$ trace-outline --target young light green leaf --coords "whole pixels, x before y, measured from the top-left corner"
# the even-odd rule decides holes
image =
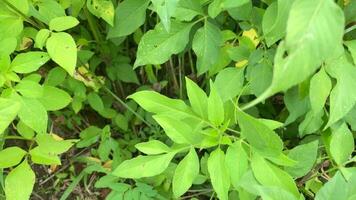
[[[35,134],[34,130],[33,130],[21,121],[19,121],[16,126],[17,132],[23,137],[27,139],[31,139],[33,138]]]
[[[49,152],[42,148],[38,146],[32,149],[31,149],[29,153],[31,157],[31,161],[34,163],[44,165],[60,165],[61,163],[59,156],[55,154]]]
[[[16,165],[20,163],[20,162],[27,153],[27,152],[22,149],[18,147],[14,146],[15,147],[9,147],[4,149],[0,151],[0,168],[8,168]]]
[[[125,36],[130,34],[132,33],[137,29],[145,22],[146,16],[146,10],[148,6],[150,1],[148,0],[126,0],[122,2],[121,2],[116,9],[115,13],[115,17],[114,26],[109,28],[108,37],[108,38],[112,38]]]
[[[235,8],[243,5],[247,3],[248,3],[249,0],[238,0],[240,1],[234,0],[214,0],[210,5],[209,3],[208,12],[210,17],[214,18],[222,12],[223,10]]]
[[[220,95],[223,102],[230,100],[240,94],[243,86],[244,78],[244,70],[233,67],[229,67],[220,71],[216,77],[214,84],[217,90]]]
[[[344,123],[334,131],[333,132],[331,136],[330,145],[330,151],[331,155],[335,161],[338,165],[341,165],[348,160],[354,150],[355,146],[354,145],[354,141],[352,132],[350,131],[345,123]]]
[[[23,97],[21,100],[22,104],[21,108],[19,111],[18,115],[21,121],[34,130],[38,133],[46,133],[47,127],[48,118],[46,110],[39,100]]]
[[[296,165],[289,167],[285,167],[285,171],[287,172],[295,178],[298,178],[303,176],[307,174],[312,168],[315,162],[316,162],[318,150],[318,141],[314,141],[306,144],[299,145],[295,147],[288,152],[288,157],[296,161],[297,161]]]
[[[36,142],[38,145],[42,150],[42,152],[46,152],[50,154],[61,154],[69,150],[77,140],[61,140],[59,141],[54,138],[57,136],[50,134],[37,134],[36,138]]]
[[[240,187],[239,185],[241,177],[245,174],[248,169],[248,157],[245,151],[242,146],[242,142],[235,142],[234,144],[228,147],[226,154],[225,163],[230,175],[232,185],[237,189]]]
[[[204,15],[204,13],[202,9],[202,7],[199,1],[193,0],[179,0],[178,4],[175,11],[172,16],[180,21],[191,21],[195,16],[200,15]]]
[[[43,93],[43,89],[42,85],[38,84],[37,82],[26,80],[21,80],[15,87],[16,91],[20,93],[22,96],[32,98],[38,98],[42,97]]]
[[[210,92],[208,100],[208,120],[217,126],[221,125],[224,121],[224,105],[222,100],[220,96],[214,83],[211,80],[210,85]]]
[[[270,156],[278,156],[282,152],[283,148],[283,143],[279,136],[274,132],[270,128],[260,121],[246,114],[241,111],[237,111],[237,117],[241,131],[242,136],[257,150],[263,155]]]
[[[69,33],[59,32],[61,33],[52,33],[50,38],[48,38],[46,45],[47,50],[49,54],[53,61],[54,61],[60,66],[63,68],[72,76],[74,75],[77,59],[77,51],[75,42],[71,35],[67,34]]]
[[[156,140],[149,140],[151,141],[139,143],[134,146],[140,151],[146,154],[151,155],[166,153],[170,151],[170,148],[165,144],[160,141]]]
[[[342,200],[346,200],[348,199],[347,194],[347,184],[339,171],[334,177],[330,180],[316,193],[315,200],[336,200],[334,199]]]
[[[35,184],[35,174],[32,170],[30,166],[27,162],[27,160],[24,160],[23,162],[9,173],[5,180],[5,189],[6,199],[9,200],[25,200],[30,199],[30,196],[32,192],[34,184]]]
[[[31,51],[33,52],[22,53],[17,55],[12,62],[11,65],[12,70],[16,72],[17,73],[29,73],[33,72],[37,70],[43,65],[50,59],[49,55],[45,52],[41,52]]]
[[[145,156],[139,156],[132,159],[131,160],[127,160],[123,162],[113,171],[113,175],[124,178],[134,178],[134,179],[154,176],[162,173],[168,166],[175,154],[173,153],[169,153],[161,155]]]
[[[207,166],[208,164],[208,169],[212,185],[219,199],[224,200],[228,200],[228,193],[230,186],[230,178],[228,170],[225,163],[225,155],[223,151],[219,148],[218,148],[211,153],[208,159]]]
[[[113,3],[109,0],[88,0],[87,3],[87,7],[88,9],[91,13],[99,18],[101,18],[106,21],[106,22],[112,26],[114,25],[114,16],[115,12]]]
[[[191,148],[188,154],[178,164],[173,177],[172,187],[174,196],[178,198],[179,197],[183,195],[191,186],[193,182],[199,173],[199,159],[194,148]]]
[[[171,29],[170,32],[167,32],[161,23],[156,26],[154,30],[148,31],[141,39],[138,47],[137,54],[137,58],[134,65],[134,68],[147,64],[161,64],[165,62],[169,59],[172,54],[177,54],[184,50],[189,41],[189,34],[192,27],[194,23],[183,23],[176,21],[172,21]]]
[[[289,192],[295,196],[297,198],[299,198],[299,194],[298,189],[294,182],[293,178],[287,173],[279,168],[270,163],[258,154],[254,154],[251,161],[251,165],[254,175],[258,181],[259,182],[263,185],[266,186],[272,186],[279,187]]]
[[[197,65],[198,75],[202,74],[208,70],[217,62],[220,49],[219,47],[222,41],[222,36],[220,30],[220,29],[210,22],[209,21],[205,21],[204,27],[200,28],[194,35],[192,47],[194,51],[197,56]]]
[[[0,98],[0,135],[2,135],[3,134],[5,130],[15,118],[17,115],[21,107],[21,103],[12,99]]]
[[[170,116],[173,112],[175,118],[180,119],[188,117],[194,115],[190,108],[181,100],[169,98],[154,91],[139,91],[129,96],[128,98],[132,98],[134,100],[142,107],[147,111],[155,114],[166,115]]]
[[[36,36],[35,41],[35,47],[40,49],[42,50],[45,45],[47,40],[50,35],[50,30],[46,29],[43,29],[39,30]]]
[[[345,44],[350,52],[352,57],[354,61],[355,64],[356,62],[356,41],[355,39],[350,41],[345,41]]]
[[[262,28],[267,45],[270,46],[285,36],[286,32],[287,22],[290,9],[293,3],[293,0],[279,0],[269,5],[264,14],[262,22]]]
[[[63,90],[60,89],[52,86],[47,86],[46,84],[43,88],[43,94],[41,98],[39,100],[43,105],[46,109],[48,111],[54,111],[62,109],[66,107],[71,101],[72,100],[69,94]]]
[[[326,101],[329,95],[332,85],[331,81],[329,77],[325,71],[322,67],[319,72],[315,74],[311,80],[310,85],[310,90],[309,94],[311,106],[314,113],[316,113],[320,112],[323,108]]]
[[[171,22],[170,17],[171,19],[171,17],[175,11],[176,8],[179,1],[180,0],[151,0],[152,3],[155,11],[156,11],[161,21],[167,32],[170,32]]]
[[[68,29],[72,28],[78,25],[79,23],[79,22],[75,17],[69,16],[60,16],[62,17],[57,17],[53,19],[49,22],[49,29],[53,31],[53,30],[56,31],[61,32],[59,31],[64,31]]]
[[[206,94],[198,85],[188,78],[186,76],[185,81],[186,79],[186,85],[187,93],[189,100],[191,106],[193,111],[198,114],[201,118],[206,119],[207,119],[208,114],[207,112],[208,102],[208,98]]]

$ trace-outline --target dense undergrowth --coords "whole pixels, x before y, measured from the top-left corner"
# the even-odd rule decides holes
[[[0,199],[15,200],[40,199],[69,199],[146,200],[150,199],[293,200],[311,199],[324,200],[356,200],[356,162],[354,141],[356,128],[356,0],[98,0],[0,0],[0,170]]]

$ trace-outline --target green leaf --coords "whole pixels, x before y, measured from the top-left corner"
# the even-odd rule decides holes
[[[334,131],[333,132],[331,136],[330,145],[330,151],[331,155],[337,164],[341,166],[341,165],[349,159],[355,147],[354,145],[354,141],[352,132],[350,131],[345,123],[344,123]]]
[[[27,162],[27,160],[24,160],[23,162],[9,173],[5,180],[5,189],[6,199],[9,200],[25,200],[30,199],[30,196],[32,192],[34,184],[35,184],[35,175],[30,166]]]
[[[243,147],[241,142],[235,142],[233,145],[229,146],[226,152],[226,156],[225,160],[226,166],[229,172],[231,180],[232,185],[237,189],[239,188],[239,184],[242,176],[245,174],[249,167],[248,164],[248,157]]]
[[[353,59],[354,63],[356,63],[356,40],[353,40],[349,41],[345,41],[345,44],[350,52],[351,52],[351,55]]]
[[[221,125],[224,121],[224,105],[222,100],[215,86],[211,80],[210,85],[210,92],[208,100],[208,120],[217,126]]]
[[[267,46],[270,46],[285,36],[286,32],[287,25],[287,21],[290,9],[294,1],[295,0],[279,0],[269,5],[264,14],[262,22],[262,28],[266,42]]]
[[[69,105],[69,104],[71,101],[72,100],[69,94],[63,90],[60,89],[52,86],[45,85],[43,88],[43,94],[41,98],[39,100],[43,105],[46,109],[48,111],[54,111],[62,109]]]
[[[139,156],[134,158],[130,160],[127,160],[123,162],[113,171],[113,175],[123,178],[134,178],[134,179],[154,176],[162,173],[168,166],[175,154],[173,153],[169,153],[161,155],[145,156]]]
[[[199,159],[194,148],[191,148],[189,152],[179,163],[176,168],[173,178],[172,187],[174,196],[178,198],[188,191],[188,190],[199,173]]]
[[[16,91],[20,93],[22,96],[32,98],[38,98],[42,97],[43,93],[43,89],[42,85],[41,85],[36,82],[27,80],[23,80],[15,86]]]
[[[115,12],[113,3],[109,0],[88,0],[87,3],[87,7],[90,12],[94,15],[99,18],[101,18],[106,21],[106,22],[112,26],[114,26],[114,16]]]
[[[260,121],[240,111],[237,112],[237,117],[241,131],[242,136],[257,150],[263,155],[270,156],[278,156],[282,152],[283,148],[283,143],[279,136],[266,125]]]
[[[306,144],[299,145],[295,147],[288,152],[288,157],[298,162],[297,163],[296,165],[290,167],[286,167],[285,170],[287,172],[295,178],[297,178],[301,177],[305,175],[311,170],[315,163],[317,158],[318,149],[319,145],[318,146],[318,141],[314,141]]]
[[[116,9],[115,13],[115,17],[114,26],[109,28],[108,37],[109,38],[111,38],[120,37],[128,35],[132,33],[142,25],[144,24],[146,17],[146,10],[148,6],[150,1],[148,0],[124,0],[126,1],[121,2]]]
[[[210,154],[210,155],[207,162],[209,174],[210,176],[211,182],[215,192],[216,192],[219,199],[224,200],[228,200],[228,193],[230,185],[230,178],[228,170],[225,164],[225,155],[223,151],[219,148],[215,150]]]
[[[37,164],[46,165],[60,165],[61,163],[59,156],[58,156],[55,154],[51,153],[40,147],[36,147],[32,149],[31,149],[29,153],[31,157],[32,162]]]
[[[186,79],[186,85],[187,93],[189,100],[191,106],[193,111],[197,114],[204,119],[207,119],[208,114],[207,110],[208,104],[208,98],[206,94],[198,85],[188,78],[186,76],[185,81]]]
[[[291,193],[297,198],[299,198],[299,193],[296,185],[295,184],[293,179],[289,174],[277,167],[265,160],[264,158],[257,154],[254,154],[251,161],[251,165],[253,173],[256,178],[262,185],[267,186],[273,186],[281,188]]]
[[[181,144],[191,144],[195,145],[202,141],[202,135],[199,134],[199,133],[186,123],[185,123],[181,120],[177,120],[176,118],[172,118],[172,116],[162,115],[154,115],[153,117],[161,127],[162,127],[169,138],[176,143]]]
[[[175,11],[172,16],[180,21],[191,21],[195,16],[200,15],[204,15],[204,13],[201,6],[199,1],[193,0],[179,0],[178,4]]]
[[[332,86],[332,85],[331,81],[329,77],[326,73],[323,67],[322,69],[321,67],[320,71],[313,76],[310,82],[310,90],[309,95],[311,106],[312,109],[314,113],[317,113],[323,110],[323,108],[331,90]]]
[[[23,158],[27,153],[27,152],[20,148],[15,146],[16,147],[9,147],[4,149],[0,151],[0,168],[8,168],[16,165],[20,163]]]
[[[133,94],[128,97],[134,100],[143,108],[147,111],[156,114],[171,116],[173,112],[176,119],[180,119],[185,118],[190,116],[194,116],[194,115],[191,110],[182,100],[174,99],[169,98],[158,93],[154,91],[140,91]]]
[[[89,103],[90,106],[95,110],[99,112],[100,111],[104,110],[104,104],[100,96],[95,92],[92,92],[88,94],[87,99]]]
[[[288,125],[296,120],[307,112],[310,108],[309,98],[300,94],[300,89],[299,91],[298,87],[294,87],[286,91],[286,92],[284,96],[284,102],[287,109],[289,113],[289,115],[285,122],[285,126]]]
[[[155,11],[156,11],[164,27],[167,32],[170,32],[171,25],[171,21],[170,19],[173,14],[174,13],[176,8],[179,1],[180,0],[151,0],[152,3]]]
[[[11,69],[17,73],[29,73],[33,72],[37,70],[43,65],[50,59],[49,55],[45,52],[39,52],[33,51],[31,52],[18,54],[14,59],[11,64]]]
[[[347,200],[347,184],[343,177],[342,176],[339,172],[330,180],[316,193],[315,200],[336,200],[334,199],[341,200]]]
[[[27,98],[23,97],[21,101],[22,103],[21,109],[19,111],[18,115],[21,121],[29,127],[34,130],[38,133],[46,133],[47,127],[48,118],[47,113],[45,107],[41,104],[39,100],[35,99]]]
[[[139,84],[139,81],[136,74],[131,65],[127,64],[120,64],[114,67],[116,67],[116,74],[118,79],[124,82],[129,83],[134,83]]]
[[[19,102],[12,99],[1,98],[0,96],[0,135],[2,135],[6,129],[15,118],[17,115],[21,107],[21,105]]]
[[[166,153],[170,151],[170,148],[165,144],[157,140],[149,140],[151,141],[136,144],[135,147],[140,151],[146,154],[151,155]]]
[[[356,102],[356,93],[351,92],[356,86],[356,71],[355,67],[348,62],[344,56],[327,65],[327,71],[332,77],[336,78],[337,82],[336,86],[333,89],[330,94],[330,111],[329,120],[327,124],[324,129],[328,127],[336,122],[345,116],[352,108]]]
[[[149,64],[153,64],[157,65],[165,62],[169,59],[172,54],[177,54],[184,50],[187,45],[189,41],[189,34],[192,27],[194,23],[183,23],[176,21],[172,21],[171,29],[170,32],[167,32],[161,23],[157,25],[154,30],[151,30],[144,34],[140,41],[137,52],[137,57],[133,68],[144,65]]]
[[[75,17],[69,16],[64,16],[60,17],[57,17],[53,19],[49,22],[49,29],[53,31],[53,30],[56,31],[61,32],[59,31],[64,31],[68,29],[72,28],[78,25],[79,23],[79,22]]]
[[[46,45],[47,50],[49,54],[53,61],[57,63],[59,66],[63,68],[72,76],[74,75],[75,68],[77,60],[77,50],[75,42],[71,35],[67,34],[69,33],[59,32],[61,33],[52,33],[50,38],[48,38]]]
[[[240,1],[234,0],[214,0],[210,5],[209,3],[208,12],[210,17],[215,18],[218,14],[224,10],[234,8],[239,7],[249,2],[249,0],[238,0]]]
[[[194,35],[192,47],[194,51],[197,56],[197,65],[198,75],[200,75],[205,72],[207,71],[217,62],[219,54],[220,48],[219,48],[222,41],[222,35],[219,28],[217,27],[213,24],[208,21],[205,21],[204,27],[200,28]]]
[[[35,41],[35,47],[38,48],[42,50],[45,45],[47,40],[51,33],[50,30],[46,29],[43,29],[39,30],[36,36]]]
[[[216,88],[216,89],[220,95],[223,102],[230,100],[240,94],[242,90],[244,79],[244,71],[245,70],[232,67],[228,67],[220,71],[216,77],[214,84]]]

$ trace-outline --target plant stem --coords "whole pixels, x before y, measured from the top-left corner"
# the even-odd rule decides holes
[[[7,1],[9,0],[1,0],[6,4],[13,10],[18,14],[21,15],[21,16],[24,20],[25,21],[29,23],[33,26],[39,29],[43,28],[34,21],[28,17],[22,12],[9,2]]]
[[[100,45],[101,45],[102,41],[101,35],[98,30],[99,30],[99,29],[93,17],[86,7],[83,8],[84,14],[86,17],[87,18],[89,27],[96,42]]]

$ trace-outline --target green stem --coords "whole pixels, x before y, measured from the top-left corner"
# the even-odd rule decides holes
[[[86,7],[83,8],[84,14],[86,17],[88,21],[89,27],[96,42],[100,45],[102,41],[101,34],[99,33],[99,29],[95,21],[95,20],[91,14]]]
[[[38,29],[39,29],[43,28],[34,21],[28,17],[22,12],[13,5],[6,0],[1,0],[6,4],[13,10],[23,18],[24,20],[25,21],[29,23],[33,26],[37,28]]]

